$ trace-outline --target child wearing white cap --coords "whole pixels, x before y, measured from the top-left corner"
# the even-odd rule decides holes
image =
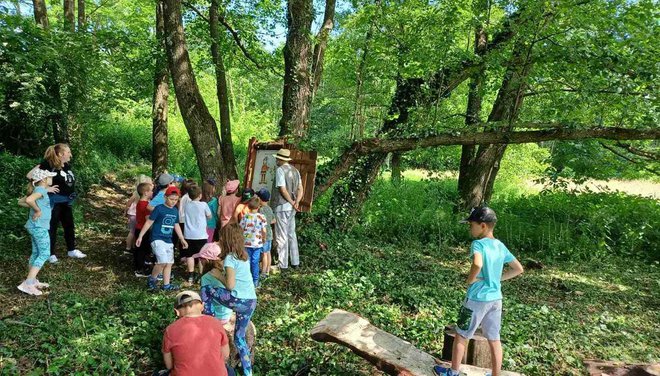
[[[21,206],[30,208],[29,216],[25,226],[32,239],[32,253],[29,263],[29,271],[26,279],[17,288],[21,291],[30,295],[36,296],[43,295],[40,289],[49,287],[48,283],[42,283],[37,280],[37,274],[48,259],[50,255],[50,238],[49,234],[51,215],[51,207],[50,200],[48,196],[48,192],[58,192],[58,186],[51,187],[52,181],[52,177],[56,175],[55,173],[37,168],[32,171],[31,179],[32,181],[28,188],[28,195],[20,199],[18,203]]]

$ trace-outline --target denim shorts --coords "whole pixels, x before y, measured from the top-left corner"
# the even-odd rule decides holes
[[[269,253],[271,250],[272,244],[272,240],[265,240],[262,249],[262,253]]]
[[[161,240],[156,240],[151,243],[151,247],[157,261],[155,262],[158,264],[174,264],[174,245],[171,243],[167,243]]]
[[[460,311],[456,327],[456,332],[463,337],[470,340],[479,326],[481,326],[484,337],[491,341],[500,340],[501,319],[502,311],[502,300],[486,302],[477,301],[466,299]]]

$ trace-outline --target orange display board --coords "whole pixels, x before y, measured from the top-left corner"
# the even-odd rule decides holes
[[[251,138],[248,147],[248,154],[245,169],[245,186],[252,188],[256,191],[262,188],[266,188],[272,193],[275,188],[274,185],[276,164],[274,156],[280,148],[290,149],[293,161],[288,162],[300,172],[304,194],[300,204],[300,211],[305,212],[311,212],[314,193],[314,185],[316,173],[316,165],[317,155],[316,151],[306,151],[298,150],[292,145],[281,141],[267,142],[259,143],[256,138]]]

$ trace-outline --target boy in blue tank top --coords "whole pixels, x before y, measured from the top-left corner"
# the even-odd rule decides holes
[[[501,282],[515,277],[523,273],[523,268],[519,261],[514,257],[504,244],[493,237],[493,232],[497,219],[495,212],[489,207],[480,207],[472,210],[468,218],[461,222],[469,224],[471,236],[477,239],[471,243],[470,254],[472,262],[467,281],[468,287],[466,299],[460,310],[456,328],[456,337],[453,345],[451,370],[436,364],[433,370],[436,375],[443,376],[455,376],[460,375],[459,370],[462,358],[465,353],[468,340],[472,338],[477,328],[481,326],[484,337],[488,339],[492,361],[492,376],[500,375],[503,354],[500,339],[502,304]],[[509,264],[510,268],[503,272],[505,264]]]

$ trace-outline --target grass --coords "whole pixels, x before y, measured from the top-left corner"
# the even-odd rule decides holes
[[[454,198],[452,181],[439,179],[431,182],[405,182],[403,187],[393,188],[385,181],[378,182],[365,210],[364,219],[354,232],[327,235],[310,216],[299,221],[302,269],[270,278],[259,291],[259,302],[254,319],[257,330],[255,373],[265,375],[292,375],[302,371],[312,375],[380,375],[367,363],[339,345],[313,342],[307,332],[334,307],[358,313],[379,327],[405,339],[431,354],[441,354],[443,327],[454,322],[465,291],[464,279],[469,267],[466,228],[457,225],[448,203]],[[650,227],[642,231],[646,239],[656,239],[657,202],[618,195],[564,195],[521,196],[501,195],[492,204],[502,209],[497,233],[520,259],[542,259],[543,269],[530,269],[520,278],[504,283],[504,319],[502,335],[505,351],[504,368],[530,374],[584,375],[583,359],[592,358],[638,362],[660,362],[660,265],[639,252],[640,247],[655,253],[657,249],[614,233],[623,227],[610,222],[608,232],[585,233],[594,219],[592,211],[602,212],[631,227],[641,228],[639,217],[645,217]],[[54,285],[50,296],[31,299],[14,290],[24,273],[16,264],[25,261],[29,249],[26,237],[18,237],[13,248],[0,257],[0,299],[5,303],[1,312],[0,374],[147,374],[162,365],[159,350],[163,330],[174,318],[171,308],[172,294],[150,294],[145,291],[144,280],[132,277],[130,259],[122,255],[124,228],[119,215],[125,196],[108,188],[95,186],[81,208],[85,208],[79,231],[82,249],[90,254],[85,260],[63,260],[60,265],[46,267],[39,278]],[[537,234],[537,229],[524,225],[540,213],[562,225],[562,237],[554,238]],[[605,234],[604,246],[581,241]],[[562,245],[565,252],[564,256],[551,251]],[[544,242],[545,248],[533,248]]]

